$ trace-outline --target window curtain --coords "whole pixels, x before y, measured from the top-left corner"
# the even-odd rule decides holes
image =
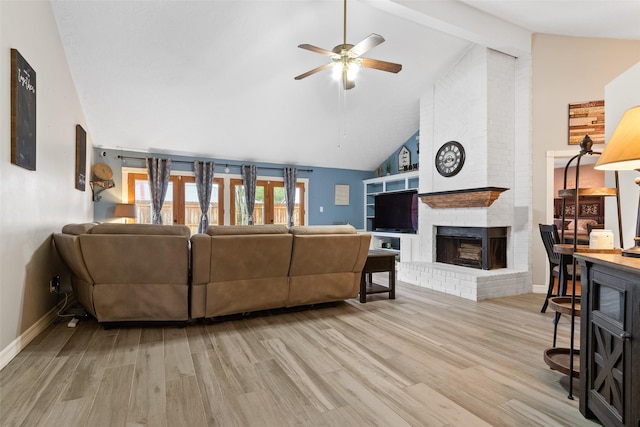
[[[148,177],[151,196],[152,224],[162,224],[162,220],[161,211],[168,187],[171,168],[171,159],[147,158],[146,160]]]
[[[253,214],[255,203],[256,184],[257,174],[257,169],[255,165],[242,165],[241,170],[245,192],[246,205],[248,217],[248,225],[254,225],[254,221]]]
[[[295,194],[296,194],[297,169],[295,168],[284,167],[284,176],[285,198],[287,210],[288,218],[288,226],[292,227],[294,224]]]
[[[205,233],[209,224],[208,212],[210,204],[213,185],[214,168],[215,166],[214,162],[203,162],[195,161],[194,164],[195,179],[197,192],[201,214],[198,231],[200,233]]]

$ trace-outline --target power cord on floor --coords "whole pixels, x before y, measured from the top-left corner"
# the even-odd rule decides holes
[[[75,317],[75,314],[66,313],[68,314],[63,313],[63,311],[67,308],[68,298],[68,293],[64,291],[64,301],[56,315],[60,318],[64,318]]]
[[[59,309],[57,313],[58,321],[64,321],[70,319],[66,325],[71,328],[75,328],[81,319],[88,317],[88,315],[82,306],[78,305],[77,309],[73,307],[74,302],[77,303],[75,300],[70,298],[70,294],[68,292],[61,292],[58,288],[58,294],[63,293],[64,295],[64,299],[61,304],[58,302]]]

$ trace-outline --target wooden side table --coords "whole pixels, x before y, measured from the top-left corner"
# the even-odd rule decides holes
[[[361,303],[366,303],[366,295],[371,294],[389,292],[389,299],[395,299],[395,261],[396,255],[392,252],[380,250],[370,250],[365,265],[362,272],[360,284],[359,299]],[[373,272],[389,272],[388,286],[384,286],[373,283],[372,276]]]

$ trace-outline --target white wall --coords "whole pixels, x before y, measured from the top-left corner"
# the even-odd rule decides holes
[[[605,86],[605,140],[608,141],[622,116],[626,110],[640,104],[640,61]],[[634,181],[640,174],[636,171],[619,171],[619,178],[624,248],[634,247],[634,238],[636,230],[636,222],[638,211],[639,187]],[[606,227],[617,231],[617,214],[614,203],[607,203],[606,208]],[[615,186],[614,172],[606,172],[606,178],[607,186]]]
[[[640,60],[640,41],[570,37],[538,34],[534,34],[532,52],[532,139],[531,143],[532,183],[532,220],[534,235],[532,242],[532,260],[533,284],[546,289],[547,276],[545,270],[548,263],[546,253],[537,229],[539,223],[546,223],[552,216],[552,196],[547,200],[547,188],[553,188],[553,172],[547,178],[547,152],[572,150],[575,155],[579,152],[579,147],[568,145],[568,103],[605,99],[605,86],[622,73]]]
[[[48,283],[53,274],[64,271],[52,244],[51,235],[66,223],[92,220],[91,191],[81,192],[75,189],[75,125],[80,124],[87,128],[59,37],[49,1],[4,1],[0,2],[0,88],[0,115],[2,122],[0,131],[0,366],[25,344],[33,325],[42,325],[39,321],[56,305],[56,297],[49,294]],[[10,48],[16,48],[36,72],[37,108],[37,142],[36,171],[29,171],[11,163],[10,90]],[[87,172],[91,163],[91,141],[88,133],[87,148]]]

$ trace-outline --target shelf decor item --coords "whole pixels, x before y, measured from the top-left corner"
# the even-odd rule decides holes
[[[623,170],[640,170],[640,105],[629,109],[624,113],[596,164],[595,169],[616,171]],[[634,239],[634,246],[621,252],[623,256],[640,258],[640,198],[639,201],[637,217],[636,231]],[[636,178],[635,182],[640,186],[640,178]]]
[[[36,171],[36,73],[16,49],[11,49],[11,162],[26,169]]]
[[[398,154],[398,170],[400,171],[404,171],[409,170],[412,164],[411,163],[411,153],[409,149],[404,145],[403,145],[399,151]]]
[[[93,194],[93,201],[100,201],[101,199],[100,193],[107,189],[113,188],[115,184],[113,180],[113,174],[112,170],[108,164],[104,163],[96,163],[92,168],[95,179],[90,181],[90,186],[92,190]]]

